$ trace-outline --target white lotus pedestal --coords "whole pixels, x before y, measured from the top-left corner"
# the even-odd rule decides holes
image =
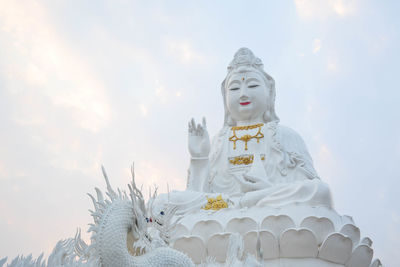
[[[371,263],[373,252],[371,248],[372,241],[368,238],[360,238],[360,232],[350,216],[340,216],[332,209],[324,207],[315,208],[297,205],[292,205],[286,207],[278,208],[256,207],[245,209],[223,209],[216,211],[210,211],[202,210],[185,216],[177,227],[173,247],[189,255],[196,264],[204,262],[207,257],[211,257],[220,263],[225,263],[229,242],[229,238],[232,233],[239,233],[243,239],[244,252],[255,256],[266,266],[287,267],[330,267],[339,266],[358,267],[381,266],[378,259]],[[258,247],[261,253],[257,253]]]

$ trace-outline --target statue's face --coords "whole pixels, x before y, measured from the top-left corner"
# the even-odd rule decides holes
[[[255,71],[249,71],[245,72],[237,72],[232,74],[229,78],[226,88],[226,104],[231,117],[236,121],[246,122],[247,121],[253,121],[257,120],[262,121],[263,114],[267,110],[268,88],[261,74]]]

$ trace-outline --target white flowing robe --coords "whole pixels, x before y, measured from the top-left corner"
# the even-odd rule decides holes
[[[229,148],[233,142],[228,140],[232,133],[230,127],[224,127],[213,140],[207,172],[206,180],[201,182],[203,186],[203,191],[193,191],[188,189],[184,191],[173,191],[168,194],[160,195],[155,202],[155,206],[162,207],[163,203],[168,203],[177,207],[177,215],[198,210],[206,204],[207,200],[206,196],[214,197],[220,194],[226,199],[237,208],[259,206],[280,207],[292,204],[302,204],[314,207],[324,206],[333,207],[328,185],[321,181],[313,167],[312,160],[301,137],[294,131],[287,127],[281,126],[276,122],[271,122],[263,125],[262,131],[264,135],[263,140],[258,148],[259,152],[265,155],[265,159],[261,165],[264,170],[265,177],[260,177],[267,182],[266,186],[244,191],[237,179],[231,173],[229,163]],[[242,174],[248,172],[251,166],[242,169]],[[193,177],[189,170],[189,179],[199,179],[199,177]],[[255,152],[249,146],[249,153]]]
[[[264,135],[260,151],[265,157],[263,164],[266,177],[262,177],[270,184],[264,188],[258,188],[249,192],[243,192],[240,183],[233,177],[229,160],[230,153],[229,146],[233,146],[229,138],[232,134],[230,127],[224,127],[216,137],[214,138],[210,154],[209,173],[208,180],[204,182],[204,192],[217,193],[224,193],[233,196],[241,195],[240,206],[251,206],[255,205],[259,206],[281,206],[293,203],[306,203],[314,206],[332,206],[329,189],[327,185],[320,180],[313,166],[312,160],[302,139],[296,132],[289,128],[280,125],[276,122],[271,122],[262,126]]]

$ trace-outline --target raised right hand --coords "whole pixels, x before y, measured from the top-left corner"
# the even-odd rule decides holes
[[[188,141],[189,151],[192,158],[204,158],[208,157],[210,150],[210,141],[206,125],[206,121],[204,117],[203,116],[202,123],[203,124],[199,124],[196,126],[195,120],[192,118],[188,125],[188,133],[189,131]]]

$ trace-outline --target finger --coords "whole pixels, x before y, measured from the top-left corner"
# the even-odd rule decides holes
[[[206,128],[206,120],[204,116],[202,119],[202,125],[205,130]]]
[[[190,120],[188,123],[188,129],[189,133],[192,133],[193,131]]]
[[[197,131],[199,135],[202,134],[203,131],[202,128],[201,124],[198,124],[197,127]]]
[[[192,127],[194,131],[196,130],[196,126],[194,118],[192,118],[191,121]]]
[[[271,186],[271,183],[268,181],[263,180],[258,177],[253,176],[245,174],[243,174],[244,178],[248,181],[249,181],[249,183],[253,189],[254,190],[256,190],[268,187],[269,186]]]
[[[258,180],[255,176],[249,175],[245,173],[245,174],[242,175],[246,178],[247,181],[254,183],[258,181],[259,179]]]
[[[239,175],[235,174],[233,174],[233,176],[242,186],[246,185],[246,181]]]
[[[238,175],[234,175],[234,176],[241,186],[243,191],[247,192],[248,191],[253,191],[255,189],[255,185],[253,183],[246,181],[243,177]]]

